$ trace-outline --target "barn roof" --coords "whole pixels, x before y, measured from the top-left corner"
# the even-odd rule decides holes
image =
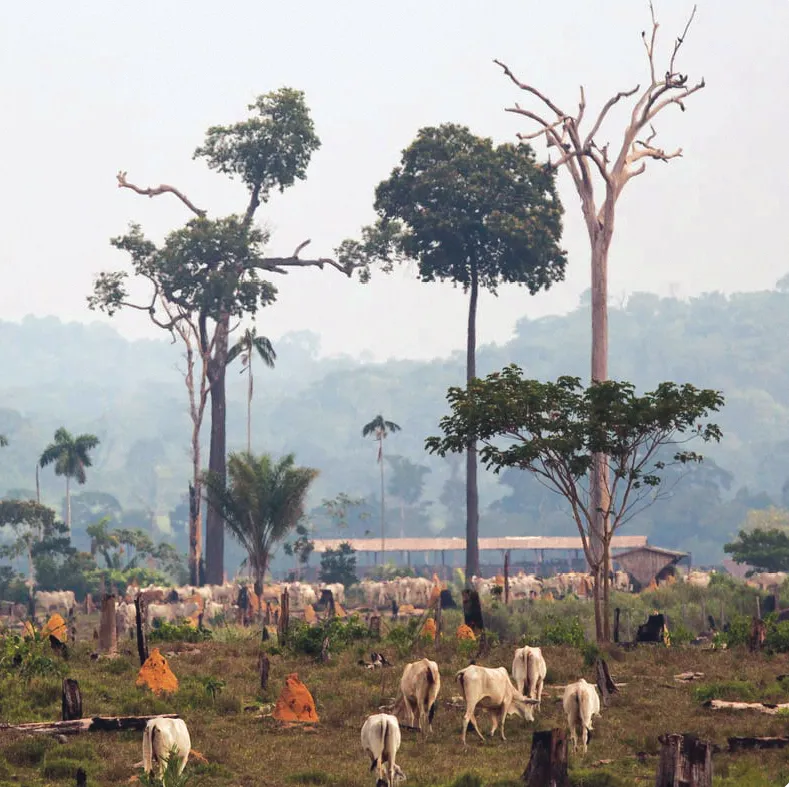
[[[479,551],[490,550],[581,550],[583,547],[581,537],[509,536],[511,537],[479,538]],[[466,539],[458,537],[448,538],[386,538],[386,551],[441,551],[466,550]],[[314,551],[318,553],[338,548],[341,543],[348,542],[356,552],[379,552],[381,547],[380,538],[351,538],[349,539],[315,539],[314,544]],[[647,536],[613,536],[611,544],[612,548],[625,549],[643,547],[647,545]]]
[[[626,551],[618,553],[614,558],[618,559],[639,553],[640,552],[647,552],[662,556],[681,559],[681,558],[689,556],[689,553],[670,550],[650,545],[645,543]]]

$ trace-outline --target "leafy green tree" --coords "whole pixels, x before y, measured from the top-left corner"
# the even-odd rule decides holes
[[[353,497],[341,491],[334,499],[324,499],[319,507],[320,511],[328,517],[339,531],[347,531],[349,527],[349,520],[353,512],[359,520],[366,520],[370,518],[370,513],[364,509],[367,505],[367,501],[360,497]]]
[[[321,555],[319,581],[326,583],[342,583],[346,588],[358,582],[356,571],[357,564],[355,551],[348,542],[342,542],[337,549],[328,549]]]
[[[288,556],[297,558],[297,569],[301,566],[305,565],[309,562],[309,558],[314,549],[314,542],[310,537],[310,529],[303,523],[298,523],[295,529],[296,539],[291,542],[284,542],[283,549]],[[297,577],[299,572],[297,570]]]
[[[565,376],[547,384],[523,377],[521,369],[513,364],[482,379],[472,380],[466,388],[450,387],[447,398],[453,412],[440,420],[443,436],[427,438],[426,445],[431,454],[461,453],[470,438],[482,442],[481,460],[496,473],[512,466],[527,470],[568,500],[595,583],[594,592],[596,632],[598,642],[610,640],[609,600],[607,579],[610,568],[610,542],[615,532],[658,497],[666,464],[686,465],[702,461],[701,455],[686,448],[687,442],[696,438],[705,442],[721,440],[722,433],[717,424],[700,422],[723,406],[724,398],[718,391],[665,382],[652,391],[638,396],[632,383],[607,381],[584,388],[578,378]],[[592,549],[591,534],[596,521],[589,495],[589,478],[596,453],[610,457],[613,481],[607,491],[611,509],[604,512],[609,526],[604,533],[602,558]],[[670,446],[674,453],[669,462],[659,457],[660,450]]]
[[[0,528],[9,527],[13,534],[13,540],[9,543],[0,546],[0,557],[11,560],[25,556],[28,561],[28,570],[31,581],[35,582],[34,557],[37,545],[43,542],[48,543],[59,538],[65,531],[63,524],[56,521],[55,512],[50,508],[30,500],[1,500],[0,505]]]
[[[562,209],[555,186],[554,173],[538,163],[529,145],[493,144],[491,139],[474,136],[468,128],[453,123],[420,129],[414,142],[403,151],[400,165],[376,188],[375,209],[379,216],[378,227],[367,234],[387,237],[390,250],[385,259],[417,261],[420,280],[427,282],[450,280],[470,293],[466,337],[466,380],[476,378],[477,308],[480,288],[495,294],[502,283],[524,284],[532,295],[563,279],[567,256],[559,245],[562,229]],[[479,506],[476,445],[472,440],[466,448],[466,528],[467,548],[466,577],[479,574]]]
[[[262,592],[263,583],[273,549],[298,525],[304,514],[304,503],[311,484],[318,475],[318,470],[296,466],[294,455],[290,453],[277,461],[267,454],[257,456],[246,453],[232,453],[228,460],[228,484],[219,476],[209,472],[205,477],[207,488],[214,498],[231,533],[246,551],[252,568],[258,593]]]
[[[749,577],[754,573],[763,571],[770,572],[789,571],[789,533],[778,528],[766,529],[758,528],[750,531],[740,530],[736,540],[723,546],[724,552],[731,555],[734,562],[747,564],[752,567],[748,572]]]
[[[256,353],[268,368],[274,368],[276,357],[276,353],[269,339],[265,337],[257,335],[255,326],[247,328],[244,333],[230,349],[227,358],[228,364],[240,356],[242,365],[241,373],[246,372],[248,380],[247,402],[248,406],[247,419],[247,452],[251,454],[251,405],[253,393],[253,384],[252,361],[253,357]]]
[[[385,496],[383,450],[383,441],[390,434],[401,431],[401,427],[393,421],[386,420],[380,414],[363,426],[362,435],[364,437],[372,436],[378,443],[378,447],[377,461],[380,466],[380,484],[381,506],[380,513],[381,535],[381,558],[383,563],[385,548]]]
[[[146,279],[152,290],[150,300],[142,304],[129,301],[126,271],[103,273],[97,277],[89,304],[112,315],[121,308],[142,309],[157,326],[180,335],[188,354],[186,380],[190,395],[193,428],[193,482],[199,500],[199,432],[207,395],[211,400],[211,426],[209,470],[219,480],[226,477],[226,410],[225,379],[232,319],[255,314],[258,309],[275,301],[276,287],[259,277],[265,273],[286,273],[289,267],[334,267],[351,276],[353,268],[325,258],[303,259],[298,256],[308,242],[301,243],[289,257],[266,257],[263,251],[269,235],[252,225],[258,208],[275,191],[282,191],[305,177],[310,158],[320,145],[302,92],[288,87],[259,96],[249,107],[250,117],[233,125],[209,127],[204,144],[196,149],[193,158],[203,158],[210,169],[241,181],[249,194],[243,214],[211,219],[177,188],[167,185],[145,189],[128,182],[125,171],[118,174],[119,185],[148,197],[166,193],[176,196],[196,217],[169,234],[160,248],[146,238],[138,225],[132,225],[128,235],[112,240],[113,246],[130,254],[134,275]],[[206,525],[206,581],[221,584],[224,566],[224,529],[218,507],[210,497]],[[199,561],[200,544],[199,523],[194,515],[190,521],[190,567],[194,573]]]
[[[99,445],[99,439],[93,434],[84,434],[73,436],[66,429],[61,427],[55,432],[54,442],[47,446],[39,459],[39,465],[43,468],[53,463],[55,474],[66,478],[66,526],[69,537],[71,533],[71,503],[70,482],[73,478],[80,486],[86,483],[86,469],[92,466],[90,452]]]
[[[74,530],[87,530],[88,526],[102,519],[107,518],[111,524],[119,524],[123,516],[123,509],[116,496],[103,492],[84,491],[72,496],[72,526]]]

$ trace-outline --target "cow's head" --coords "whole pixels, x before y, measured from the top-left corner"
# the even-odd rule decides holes
[[[513,697],[508,708],[508,715],[512,715],[516,714],[521,716],[525,721],[534,721],[534,706],[538,704],[538,700],[529,698],[517,692],[513,692]]]

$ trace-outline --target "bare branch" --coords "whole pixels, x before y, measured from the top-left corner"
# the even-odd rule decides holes
[[[651,76],[651,83],[654,87],[656,83],[656,78],[654,62],[654,50],[656,35],[659,25],[656,19],[654,8],[652,1],[650,0],[649,6],[651,15],[652,25],[652,30],[649,43],[647,43],[645,31],[642,31],[642,38],[647,52]]]
[[[194,213],[201,218],[206,216],[206,211],[199,209],[180,191],[175,187],[165,184],[161,184],[155,187],[142,188],[127,181],[127,171],[119,171],[116,176],[119,188],[127,188],[141,195],[151,197],[167,193],[172,193],[187,207]]]
[[[624,98],[628,98],[636,93],[639,89],[641,85],[637,85],[634,89],[627,91],[621,91],[609,99],[603,107],[595,123],[590,131],[587,135],[584,143],[584,147],[588,147],[593,141],[594,137],[599,130],[607,114],[614,105]]]
[[[513,83],[521,89],[532,94],[539,99],[559,117],[566,117],[568,114],[561,110],[549,99],[543,94],[535,88],[518,80],[514,75],[507,65],[495,58],[493,62],[500,66]]]
[[[299,253],[312,241],[308,239],[298,245],[290,257],[270,257],[248,267],[283,274],[288,274],[287,267],[317,267],[322,270],[325,265],[333,267],[350,277],[355,267],[350,264],[344,265],[330,258],[307,259],[298,258]]]
[[[697,7],[695,4],[681,36],[678,37],[675,43],[669,66],[669,74],[674,74],[674,64],[676,56],[687,35],[696,13]]]

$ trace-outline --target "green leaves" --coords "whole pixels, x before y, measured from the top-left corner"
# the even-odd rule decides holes
[[[750,532],[741,529],[735,541],[724,545],[724,552],[732,555],[732,559],[738,563],[746,563],[752,566],[755,571],[766,571],[770,572],[789,571],[789,535],[776,528],[773,529],[756,529]]]
[[[84,434],[74,437],[66,429],[61,427],[55,433],[53,443],[46,447],[38,462],[42,468],[53,463],[56,475],[74,479],[80,484],[84,484],[86,480],[85,470],[93,464],[89,453],[98,446],[100,441],[94,434]]]

